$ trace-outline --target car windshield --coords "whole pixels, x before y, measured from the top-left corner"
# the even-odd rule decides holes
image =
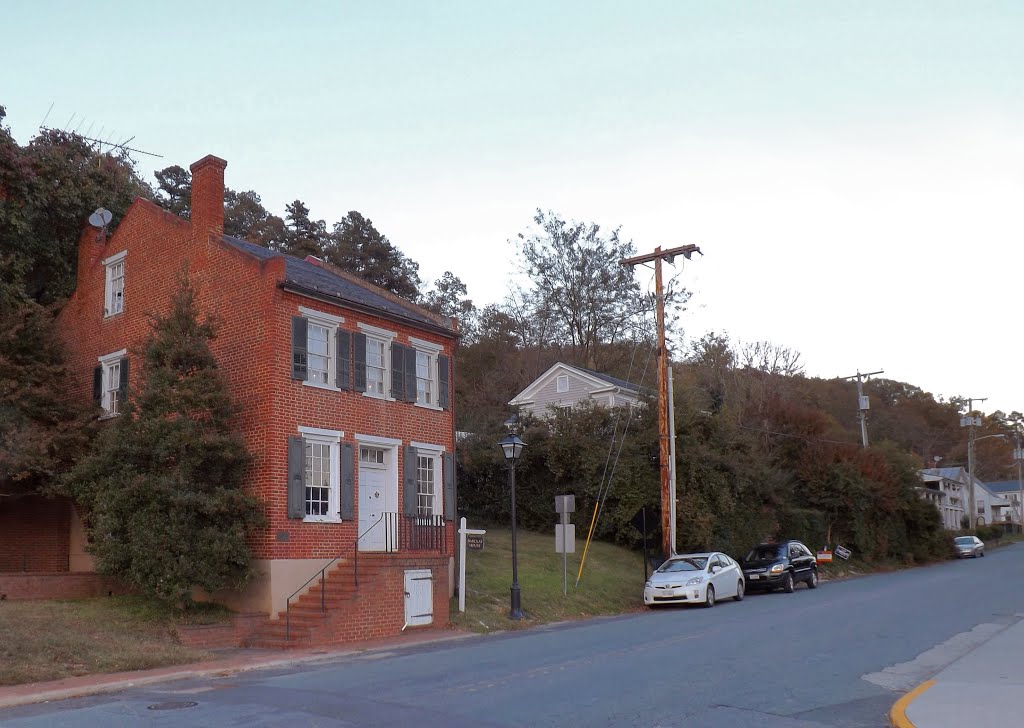
[[[954,542],[959,545],[974,545],[974,537],[966,536],[964,537],[957,537]]]
[[[703,571],[707,563],[707,557],[686,557],[688,558],[674,559],[669,561],[658,568],[657,572],[676,572]]]
[[[774,560],[777,556],[781,547],[775,545],[764,545],[756,547],[750,551],[745,560],[750,562],[757,561]]]

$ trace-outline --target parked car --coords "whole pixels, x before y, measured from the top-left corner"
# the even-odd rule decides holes
[[[788,540],[780,543],[766,543],[755,546],[741,562],[748,590],[756,590],[771,591],[778,588],[788,593],[793,592],[797,583],[803,582],[813,590],[818,584],[817,561],[815,555],[800,541]]]
[[[961,536],[954,539],[954,544],[960,558],[973,557],[985,557],[984,546],[984,542],[975,536]]]
[[[724,553],[711,552],[680,555],[667,560],[653,573],[644,586],[644,603],[648,606],[673,603],[693,603],[702,604],[706,607],[713,607],[718,599],[730,597],[737,601],[743,600],[745,585],[743,574],[738,564]]]

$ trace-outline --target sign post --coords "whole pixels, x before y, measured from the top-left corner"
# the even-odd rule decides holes
[[[570,522],[570,514],[575,511],[575,500],[574,495],[555,496],[555,509],[561,520],[556,527],[556,553],[563,553],[563,595],[567,595],[567,553],[575,553],[575,525]]]
[[[481,549],[483,544],[483,536],[487,530],[479,529],[467,529],[467,522],[465,517],[460,518],[459,539],[459,584],[458,588],[459,594],[459,611],[465,613],[465,583],[466,577],[465,573],[466,567],[467,536],[479,537]]]

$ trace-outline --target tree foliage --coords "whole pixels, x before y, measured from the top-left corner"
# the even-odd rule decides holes
[[[327,260],[347,271],[357,274],[366,280],[397,295],[412,301],[418,300],[421,281],[418,273],[419,265],[406,256],[373,226],[372,221],[356,211],[349,211],[345,218],[335,224],[333,233],[324,251]]]
[[[0,497],[47,491],[57,476],[68,468],[83,450],[90,434],[87,409],[78,406],[68,390],[68,377],[64,362],[63,350],[56,336],[53,312],[30,299],[13,283],[0,281]]]
[[[140,386],[119,417],[108,423],[89,455],[81,460],[65,481],[67,490],[84,509],[98,571],[118,575],[145,593],[170,602],[188,604],[193,586],[208,591],[243,585],[251,574],[251,559],[245,535],[263,521],[258,501],[240,489],[251,458],[232,424],[235,410],[208,343],[215,333],[211,321],[199,322],[194,292],[184,271],[169,314],[154,319],[152,333],[144,346]]]
[[[3,123],[6,111],[0,105],[0,265],[0,275],[9,281],[17,279],[31,298],[45,304],[64,299],[74,290],[78,239],[89,215],[100,206],[112,211],[115,226],[137,196],[152,197],[152,191],[137,175],[132,161],[123,150],[104,152],[78,135],[57,130],[44,130],[25,146],[20,146]]]

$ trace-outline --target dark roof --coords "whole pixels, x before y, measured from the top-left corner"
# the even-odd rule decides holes
[[[346,276],[340,275],[308,261],[288,255],[230,236],[223,235],[224,242],[241,251],[264,261],[273,258],[284,258],[286,262],[285,273],[285,285],[307,294],[336,300],[341,304],[379,314],[386,318],[407,322],[450,335],[455,334],[452,326],[432,317],[415,304],[397,302],[369,283],[359,283]]]
[[[1011,480],[1009,481],[999,481],[987,483],[986,487],[994,493],[1000,493],[1017,492],[1021,489],[1018,480]]]
[[[574,368],[587,373],[608,383],[626,390],[637,393],[651,393],[654,391],[640,385],[623,380],[609,375],[582,367],[572,365]]]

